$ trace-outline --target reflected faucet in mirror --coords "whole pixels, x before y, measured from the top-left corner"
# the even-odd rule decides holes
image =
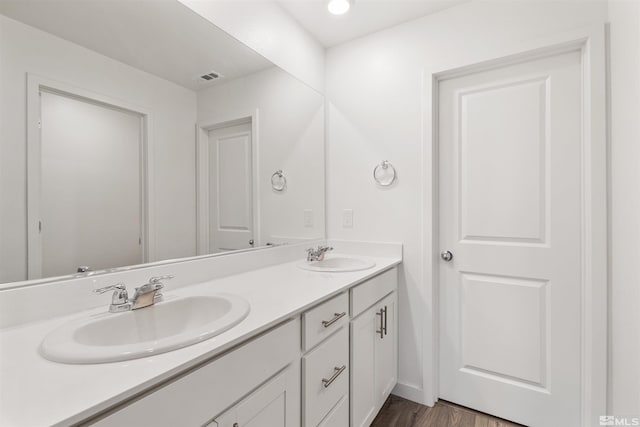
[[[325,254],[328,252],[333,250],[333,247],[319,245],[316,249],[311,248],[307,249],[307,261],[309,262],[320,261],[324,260]]]

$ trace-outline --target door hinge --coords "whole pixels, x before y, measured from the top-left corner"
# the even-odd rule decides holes
[[[42,231],[42,221],[38,221],[38,230],[40,234]]]
[[[41,129],[41,120],[39,119],[37,123],[39,129]]]

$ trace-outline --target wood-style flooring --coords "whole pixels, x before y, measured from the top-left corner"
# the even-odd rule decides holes
[[[412,402],[396,396],[391,395],[370,427],[523,427],[517,424],[463,407],[443,400],[438,401],[432,408]]]

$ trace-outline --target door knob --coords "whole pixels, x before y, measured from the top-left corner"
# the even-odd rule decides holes
[[[453,258],[453,254],[449,251],[444,251],[440,254],[443,261],[450,262]]]
[[[249,243],[249,245],[253,247],[254,245],[254,240],[252,239],[250,239],[248,243]]]

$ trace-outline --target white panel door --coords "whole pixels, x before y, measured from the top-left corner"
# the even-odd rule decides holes
[[[131,113],[43,91],[41,95],[41,188],[40,201],[42,258],[41,269],[42,278],[76,273],[78,266],[88,266],[95,270],[142,263],[141,228],[141,116]],[[29,278],[37,278],[32,270]]]
[[[450,262],[440,259],[440,398],[531,426],[576,426],[580,425],[581,330],[581,55],[576,51],[501,67],[441,81],[439,85],[439,147],[440,249],[454,254]]]
[[[253,246],[253,226],[252,153],[251,148],[252,144],[251,123],[211,130],[209,134],[209,212],[210,224],[209,249],[210,253],[248,248]]]

